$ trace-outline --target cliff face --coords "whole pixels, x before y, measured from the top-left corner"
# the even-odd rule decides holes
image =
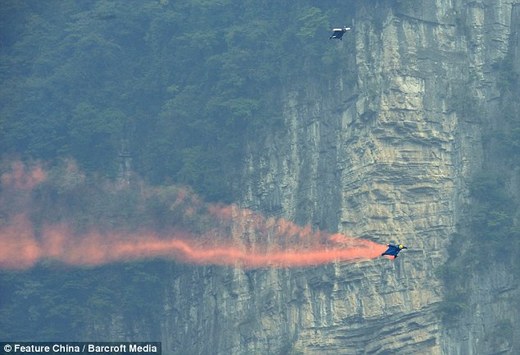
[[[250,187],[248,201],[273,211],[279,210],[292,219],[358,236],[371,238],[383,243],[397,241],[413,246],[404,257],[394,263],[382,260],[354,265],[333,265],[328,281],[317,284],[305,282],[303,303],[310,305],[309,323],[297,324],[298,336],[295,348],[311,353],[333,353],[339,349],[347,354],[386,350],[415,353],[440,353],[439,331],[440,325],[435,306],[442,298],[442,286],[435,276],[436,267],[442,264],[450,236],[455,230],[457,169],[467,169],[463,162],[470,160],[461,145],[469,144],[457,137],[459,119],[454,109],[449,107],[448,94],[457,79],[461,81],[465,58],[462,39],[458,36],[454,18],[441,7],[425,9],[428,18],[422,18],[419,9],[399,9],[380,3],[377,9],[360,7],[356,18],[354,40],[336,44],[338,58],[349,58],[345,65],[348,75],[355,68],[350,82],[340,75],[335,81],[309,91],[314,83],[305,83],[287,94],[285,113],[288,129],[266,145],[265,155],[252,157],[249,170],[256,185]],[[327,274],[327,270],[318,269],[316,273]]]
[[[514,354],[519,352],[520,342],[514,335],[520,324],[519,310],[520,288],[517,280],[519,270],[516,262],[510,260],[507,250],[501,250],[497,253],[503,257],[485,261],[490,263],[467,277],[469,286],[466,290],[464,310],[456,321],[447,325],[444,330],[443,349],[446,353],[459,354]],[[481,115],[483,127],[509,126],[503,118],[511,107],[515,107],[518,116],[518,104],[516,99],[520,92],[517,80],[513,79],[520,71],[520,4],[513,2],[506,13],[496,3],[494,7],[486,7],[478,11],[485,15],[480,18],[491,18],[480,26],[489,37],[488,31],[493,33],[494,50],[480,60],[480,70],[474,69],[474,73],[479,73],[480,80],[476,80],[476,86],[482,94],[480,101],[483,111]],[[507,194],[518,203],[520,190],[518,165],[513,169],[506,163],[508,158],[499,153],[488,143],[482,159],[478,160],[483,164],[483,170],[497,172],[505,181]],[[509,66],[507,75],[510,85],[505,89],[504,78],[500,79],[490,68],[500,65],[500,57]],[[483,50],[491,45],[483,42]],[[462,231],[466,221],[460,220]],[[501,33],[500,28],[508,30]],[[514,212],[518,219],[518,211]],[[504,244],[505,249],[510,247]]]
[[[319,227],[374,239],[380,242],[399,241],[412,246],[406,256],[393,263],[382,260],[354,265],[336,265],[307,272],[302,277],[302,305],[290,304],[280,307],[298,315],[294,348],[305,353],[351,353],[392,351],[403,353],[488,353],[518,349],[518,345],[504,335],[493,341],[488,333],[498,334],[504,322],[504,311],[517,291],[507,270],[498,264],[471,292],[469,308],[480,310],[452,328],[441,321],[439,304],[443,299],[443,286],[436,273],[446,259],[446,254],[469,203],[467,185],[471,176],[482,164],[481,122],[501,109],[496,74],[491,68],[500,64],[509,52],[518,51],[514,28],[519,4],[515,1],[433,1],[423,4],[403,0],[395,4],[384,2],[361,5],[356,12],[354,38],[335,44],[341,68],[336,81],[324,83],[303,82],[287,89],[284,115],[288,129],[269,139],[263,148],[250,154],[246,202],[251,206]],[[289,293],[274,279],[271,285],[277,293]],[[517,314],[505,324],[519,325]],[[321,275],[321,283],[312,282],[314,274]],[[508,295],[496,300],[494,295],[504,293]]]
[[[394,262],[385,259],[351,264],[338,263],[310,269],[254,270],[185,267],[174,270],[159,326],[165,352],[217,354],[275,353],[336,354],[383,353],[416,354],[518,352],[520,344],[505,340],[498,343],[484,340],[487,329],[497,329],[517,291],[506,269],[490,263],[490,272],[470,292],[470,307],[479,307],[474,318],[470,313],[455,327],[444,324],[439,309],[445,292],[436,270],[446,262],[448,250],[469,202],[467,185],[471,174],[482,165],[481,120],[501,108],[496,76],[491,69],[512,52],[518,52],[518,35],[512,30],[519,22],[519,0],[435,0],[422,2],[404,1],[360,1],[355,15],[354,30],[342,41],[331,42],[338,59],[335,80],[314,81],[312,77],[287,86],[283,95],[285,127],[262,142],[251,144],[244,175],[244,206],[323,229],[371,239],[383,243],[395,241],[410,245],[410,249]],[[513,314],[509,322],[518,330],[520,317]],[[147,336],[143,326],[135,325],[135,335]],[[496,292],[506,292],[507,297],[494,300]]]

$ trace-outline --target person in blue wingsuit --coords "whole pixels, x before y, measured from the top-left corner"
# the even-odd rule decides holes
[[[407,249],[407,247],[401,244],[395,245],[391,244],[387,244],[388,248],[385,252],[380,255],[383,256],[387,255],[391,256],[394,256],[394,260],[398,255],[401,250],[406,249]]]

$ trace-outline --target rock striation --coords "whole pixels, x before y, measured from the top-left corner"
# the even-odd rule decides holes
[[[455,331],[442,322],[439,307],[443,299],[443,286],[438,274],[469,203],[468,180],[482,164],[481,122],[499,106],[496,72],[491,69],[500,63],[514,47],[514,17],[519,5],[516,1],[433,1],[426,3],[401,1],[396,4],[385,2],[360,5],[356,14],[355,41],[338,44],[337,53],[356,69],[347,69],[334,80],[326,83],[306,82],[287,90],[284,113],[287,129],[270,138],[260,150],[262,154],[252,153],[248,162],[249,183],[245,201],[253,207],[289,217],[296,221],[384,242],[399,241],[412,246],[406,257],[389,264],[386,260],[356,265],[338,265],[304,273],[330,274],[327,283],[314,284],[305,277],[303,303],[320,308],[308,315],[310,322],[297,324],[293,348],[304,353],[422,353],[494,353],[493,344],[489,342],[487,351],[480,347],[485,336],[486,320],[482,318],[468,320],[469,327]],[[502,286],[487,284],[474,292],[472,303],[483,302],[488,305],[488,316],[499,307],[506,307],[507,301],[498,305],[489,300],[497,289],[512,287],[511,280],[504,273],[493,282]],[[514,342],[509,341],[501,348],[511,351]]]
[[[251,142],[244,170],[243,206],[274,216],[281,216],[303,225],[384,242],[403,242],[411,248],[394,262],[386,259],[350,264],[337,263],[316,268],[248,270],[228,268],[180,266],[173,270],[168,293],[164,296],[164,313],[157,322],[165,354],[458,354],[519,353],[519,343],[503,337],[494,342],[484,340],[489,327],[499,332],[502,319],[495,314],[504,313],[518,292],[506,270],[497,267],[480,285],[472,290],[470,298],[471,307],[478,306],[475,317],[466,316],[456,328],[443,323],[440,310],[445,291],[437,270],[446,262],[448,249],[456,236],[469,202],[468,183],[473,172],[481,167],[483,159],[481,121],[500,106],[496,74],[492,69],[510,53],[519,53],[518,24],[520,20],[520,0],[435,0],[427,1],[358,1],[354,18],[355,25],[350,37],[331,43],[342,64],[328,79],[307,77],[284,87],[283,102],[284,127],[261,142]],[[150,336],[137,322],[133,335]],[[516,313],[509,322],[518,330],[520,317]],[[497,302],[493,297],[497,292],[508,296]],[[126,320],[117,318],[113,322],[121,324]]]

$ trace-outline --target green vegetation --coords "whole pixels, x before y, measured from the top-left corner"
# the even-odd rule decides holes
[[[27,161],[42,160],[50,170],[48,180],[31,192],[30,218],[37,231],[47,223],[66,222],[79,233],[93,227],[120,231],[151,227],[158,231],[185,224],[202,228],[209,222],[197,214],[189,215],[176,202],[183,184],[194,190],[207,201],[234,201],[243,163],[246,141],[254,143],[282,127],[280,92],[309,78],[326,82],[336,78],[335,62],[339,45],[328,41],[330,26],[349,24],[356,3],[336,0],[287,2],[267,1],[196,0],[34,1],[5,0],[0,5],[0,153]],[[84,340],[85,331],[103,335],[104,329],[91,330],[111,323],[106,319],[123,315],[125,320],[143,324],[155,338],[159,333],[160,305],[165,293],[165,279],[172,279],[180,266],[168,261],[76,269],[45,263],[27,272],[0,272],[0,338],[22,340]],[[99,176],[113,179],[118,175],[119,154],[124,150],[130,153],[135,174],[156,188],[143,190],[137,177],[132,188],[121,189]],[[0,204],[0,226],[4,225],[17,208]],[[188,194],[188,199],[181,201],[191,207],[204,208]],[[131,337],[131,323],[123,336]],[[79,169],[66,160],[70,158],[78,163]]]
[[[33,341],[37,339],[43,341],[84,341],[89,332],[96,334],[104,333],[101,329],[93,330],[94,326],[110,329],[112,320],[106,317],[113,314],[115,308],[130,321],[142,324],[151,333],[143,336],[152,338],[152,334],[159,334],[159,325],[156,320],[161,318],[161,302],[166,291],[164,280],[167,274],[171,275],[171,263],[156,261],[154,262],[110,265],[97,268],[73,269],[49,265],[42,265],[25,272],[0,272],[0,283],[2,287],[2,307],[0,307],[0,338],[5,339],[16,339],[20,341]],[[130,326],[124,332],[131,334],[132,330]]]
[[[520,93],[520,82],[519,77],[508,59],[497,68],[498,85],[501,89],[502,95],[501,109],[497,116],[489,118],[483,126],[483,137],[485,156],[484,167],[480,173],[475,174],[470,189],[472,203],[469,212],[471,233],[478,242],[486,242],[492,252],[499,249],[500,259],[511,257],[518,263],[518,258],[513,257],[520,249],[520,227],[518,223],[518,208],[519,204],[516,178],[520,167],[520,159],[518,153],[520,146],[520,104],[516,99]],[[503,85],[501,79],[508,76],[507,85]]]
[[[506,188],[503,176],[496,172],[491,173],[483,173],[476,176],[471,186],[471,195],[474,200],[474,204],[471,209],[471,220],[472,232],[476,240],[486,244],[491,250],[502,249],[502,245],[511,243],[516,237],[516,229],[514,223],[514,217],[516,210],[516,204]],[[504,256],[504,251],[501,251],[500,255]]]
[[[154,184],[174,182],[191,186],[209,200],[233,201],[233,183],[241,170],[246,138],[258,139],[281,125],[279,96],[284,83],[311,75],[318,77],[335,73],[322,70],[322,63],[332,61],[334,53],[326,39],[329,27],[339,18],[333,0],[319,7],[310,0],[293,4],[264,1],[122,1],[42,2],[7,0],[0,7],[2,41],[0,75],[3,84],[0,90],[0,152],[51,161],[67,156],[73,157],[83,170],[113,177],[117,174],[117,157],[123,140],[128,141],[136,172]],[[346,11],[350,11],[349,5],[343,5]]]
[[[170,261],[122,262],[93,267],[68,266],[53,260],[45,260],[27,271],[0,270],[0,282],[2,293],[0,304],[0,338],[22,340],[85,340],[89,331],[98,335],[106,332],[101,327],[110,327],[112,321],[119,316],[126,320],[122,331],[132,333],[132,324],[139,324],[151,333],[143,337],[153,338],[160,334],[161,305],[168,283],[183,271],[183,266]],[[20,191],[7,188],[0,191],[0,228],[11,224],[21,212],[27,214],[36,235],[43,227],[62,225],[67,227],[69,241],[80,241],[84,232],[97,231],[102,233],[148,231],[160,234],[171,233],[172,229],[195,233],[200,229],[206,231],[218,222],[207,213],[207,205],[188,189],[175,186],[147,187],[142,183],[123,188],[112,182],[101,178],[87,178],[68,161],[51,169],[46,180],[31,191]]]
[[[518,171],[520,167],[520,104],[517,99],[520,94],[520,82],[518,73],[513,68],[511,54],[504,61],[495,66],[498,87],[501,92],[501,110],[489,118],[478,110],[478,103],[468,90],[464,91],[459,88],[453,90],[452,104],[456,109],[459,116],[468,121],[479,122],[482,126],[482,138],[484,146],[484,162],[482,170],[474,175],[470,185],[470,203],[466,211],[465,225],[461,225],[460,233],[453,236],[448,262],[438,270],[439,276],[444,280],[446,287],[446,296],[439,309],[445,321],[456,321],[462,312],[468,310],[467,300],[470,288],[469,282],[475,281],[467,276],[483,272],[489,267],[489,263],[505,263],[513,273],[520,273],[520,260],[518,256],[520,249],[520,230],[518,208],[520,204],[518,192]],[[505,320],[501,331],[506,332],[508,324]]]

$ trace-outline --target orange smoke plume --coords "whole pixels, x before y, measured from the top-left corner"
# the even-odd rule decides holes
[[[12,224],[0,229],[0,268],[28,268],[42,260],[53,260],[72,265],[100,265],[113,262],[155,258],[170,258],[181,262],[200,265],[219,265],[238,266],[248,268],[275,267],[300,267],[324,264],[336,261],[356,261],[378,257],[385,250],[384,246],[367,240],[350,238],[337,234],[328,236],[330,241],[341,238],[347,243],[331,245],[321,242],[309,244],[309,240],[282,248],[276,245],[252,245],[247,247],[242,243],[229,241],[209,242],[211,235],[194,236],[181,231],[165,236],[151,232],[133,233],[107,232],[91,231],[81,235],[74,234],[67,226],[62,225],[45,227],[40,238],[36,237],[29,221],[24,216],[18,216]],[[322,233],[318,233],[317,237],[323,239]]]
[[[371,241],[313,230],[310,226],[301,227],[285,219],[268,218],[256,212],[233,205],[204,204],[185,189],[179,189],[167,208],[183,222],[156,232],[147,227],[139,231],[129,231],[122,228],[102,228],[95,226],[79,231],[73,227],[73,221],[64,220],[58,223],[44,222],[37,227],[25,213],[19,213],[8,217],[7,221],[0,225],[0,268],[23,269],[31,267],[41,261],[48,260],[76,266],[94,266],[108,263],[157,258],[166,258],[189,264],[233,266],[248,268],[277,267],[302,267],[320,265],[336,261],[349,262],[376,258],[385,250],[385,246]],[[45,175],[43,171],[16,166],[12,172],[2,175],[2,184],[26,191],[44,180]],[[142,195],[153,194],[147,190]],[[198,217],[198,222],[193,222]]]

